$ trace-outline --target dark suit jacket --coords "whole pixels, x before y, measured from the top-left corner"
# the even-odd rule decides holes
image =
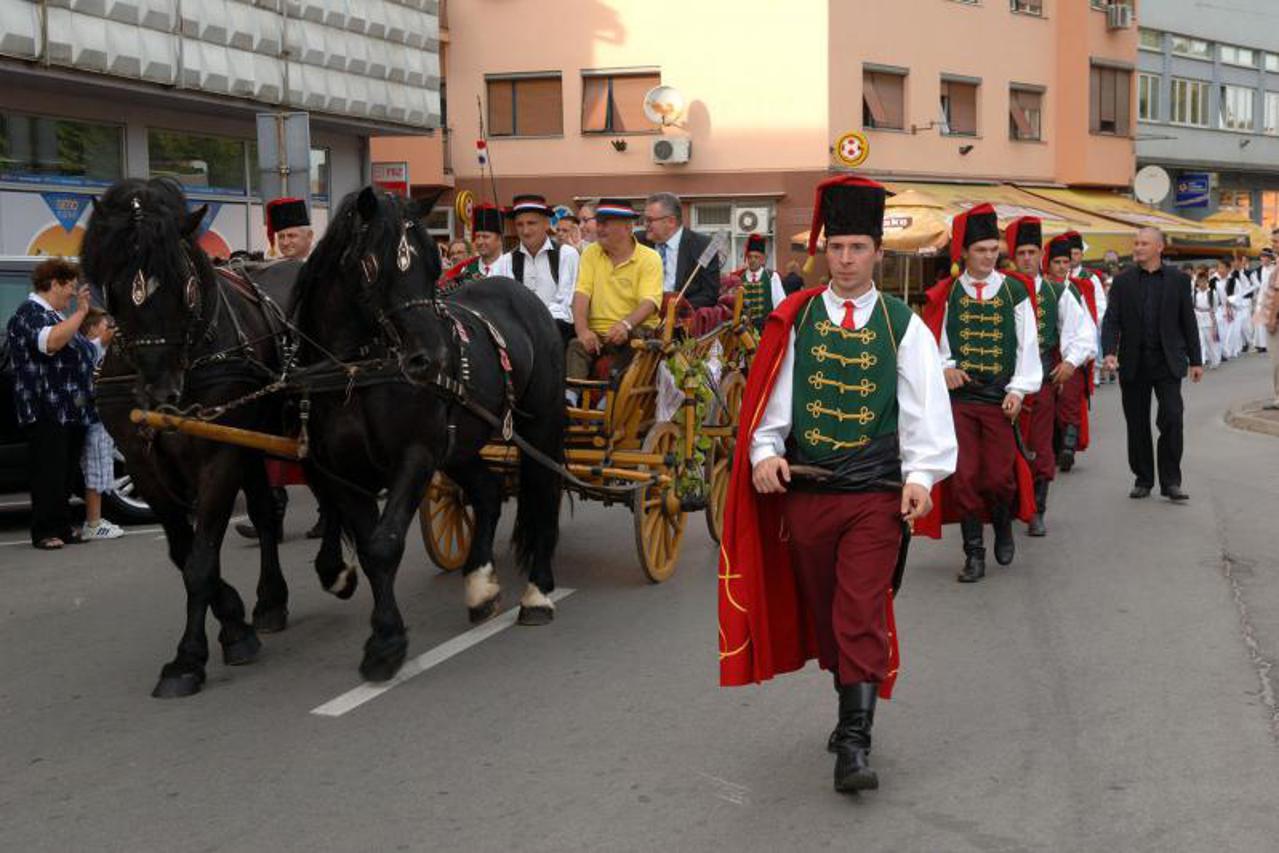
[[[1102,347],[1104,355],[1118,355],[1121,379],[1135,379],[1141,360],[1144,300],[1138,266],[1130,266],[1114,278],[1108,298],[1107,310],[1102,323]],[[1185,273],[1165,265],[1159,317],[1162,349],[1168,367],[1174,377],[1186,377],[1188,366],[1202,366],[1202,357],[1189,277]]]
[[[718,302],[720,293],[720,263],[716,257],[709,266],[701,269],[685,294],[685,299],[695,308],[715,306]],[[693,231],[685,226],[681,237],[677,261],[675,281],[676,293],[681,289],[695,266],[698,258],[711,242],[711,237]],[[653,244],[644,239],[644,245],[654,248]]]

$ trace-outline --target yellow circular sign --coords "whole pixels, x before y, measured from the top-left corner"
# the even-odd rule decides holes
[[[474,198],[473,193],[468,190],[464,190],[457,193],[455,201],[455,214],[462,224],[462,231],[469,232],[471,225],[474,202]]]
[[[840,136],[836,143],[834,154],[841,165],[852,168],[859,166],[868,158],[870,151],[870,146],[866,137],[861,132],[850,132]]]

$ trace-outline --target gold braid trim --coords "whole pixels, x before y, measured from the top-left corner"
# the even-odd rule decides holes
[[[827,319],[823,319],[815,324],[815,329],[823,339],[831,334],[838,333],[843,340],[855,340],[866,346],[876,340],[877,334],[873,329],[865,328],[854,330],[849,330],[834,324]]]
[[[813,428],[804,433],[804,438],[813,444],[830,444],[835,451],[847,449],[858,449],[870,444],[870,438],[864,436],[854,441],[846,442],[824,435],[817,428]]]
[[[820,364],[830,360],[839,362],[843,366],[855,365],[864,369],[868,369],[876,364],[878,360],[877,356],[872,353],[863,353],[858,356],[845,356],[830,351],[825,344],[811,348],[810,353]]]
[[[826,378],[822,370],[809,375],[808,382],[814,389],[819,389],[825,386],[837,387],[841,393],[857,393],[864,397],[871,395],[877,390],[877,384],[865,378],[854,384],[845,383],[835,379]]]
[[[965,328],[960,330],[960,337],[965,340],[972,338],[980,340],[986,339],[998,342],[1002,340],[1003,336],[1002,331],[998,329],[991,330],[979,329],[971,329]]]
[[[826,408],[817,400],[810,402],[805,409],[816,418],[820,419],[823,415],[835,418],[841,423],[847,420],[853,420],[862,425],[872,422],[876,417],[875,413],[865,406],[856,412],[846,412],[839,409],[832,409]]]

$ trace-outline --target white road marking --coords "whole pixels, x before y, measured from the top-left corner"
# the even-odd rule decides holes
[[[733,783],[715,776],[697,770],[697,774],[710,782],[715,797],[735,805],[746,805],[748,801],[749,788]]]
[[[163,527],[145,527],[141,528],[125,528],[125,536],[141,535],[154,533],[162,531]],[[4,547],[25,545],[31,548],[31,543],[29,538],[25,538],[20,540],[6,541],[0,541],[0,547]],[[75,546],[66,546],[70,548]]]
[[[330,717],[339,717],[374,699],[397,686],[419,675],[514,625],[518,614],[518,608],[511,608],[489,621],[438,645],[419,656],[406,662],[396,676],[387,682],[374,684],[367,682],[311,710],[312,714]],[[561,587],[548,596],[554,603],[571,595],[575,590]]]

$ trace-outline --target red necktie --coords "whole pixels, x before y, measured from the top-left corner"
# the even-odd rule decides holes
[[[977,299],[979,302],[983,301],[982,296],[982,292],[985,286],[985,282],[973,282],[975,288],[977,292]]]
[[[843,305],[844,309],[844,315],[841,324],[842,329],[855,330],[854,305],[853,301],[844,301]]]

